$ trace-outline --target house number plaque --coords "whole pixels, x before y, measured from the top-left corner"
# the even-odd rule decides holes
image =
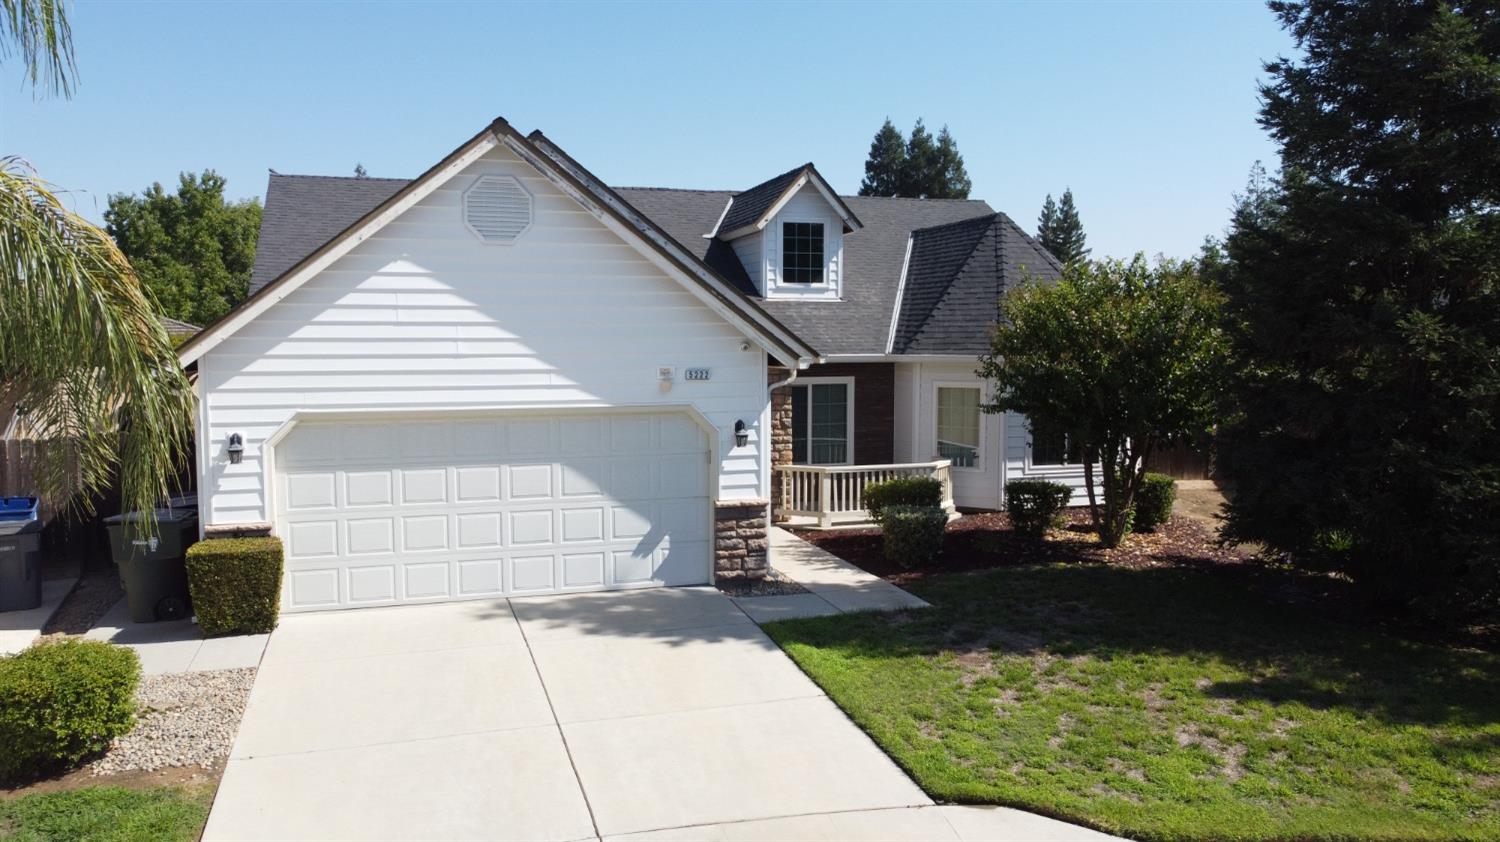
[[[707,381],[711,379],[711,369],[704,367],[691,367],[684,369],[684,379],[687,381]]]

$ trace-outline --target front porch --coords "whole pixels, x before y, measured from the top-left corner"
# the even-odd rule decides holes
[[[774,520],[784,525],[820,528],[867,523],[870,517],[863,504],[863,492],[868,485],[900,477],[931,477],[942,484],[942,507],[953,517],[957,512],[953,497],[951,461],[945,459],[921,463],[872,465],[809,465],[791,464],[778,467],[773,478],[776,487]]]

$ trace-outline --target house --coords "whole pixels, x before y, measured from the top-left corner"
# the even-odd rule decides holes
[[[861,486],[894,473],[939,475],[957,507],[998,508],[1006,479],[1035,475],[1082,484],[1062,436],[1033,433],[1022,418],[981,413],[985,387],[973,374],[1004,289],[1027,276],[1056,277],[1059,265],[1009,219],[982,202],[840,197],[809,163],[743,191],[611,188],[540,132],[525,135],[498,119],[413,180],[271,175],[249,299],[179,348],[183,363],[196,368],[199,500],[205,535],[275,532],[289,552],[283,608],[290,611],[526,594],[684,584],[766,573],[768,514],[832,521],[858,515]]]

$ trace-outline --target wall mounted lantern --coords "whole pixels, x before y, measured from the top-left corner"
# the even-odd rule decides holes
[[[244,447],[241,434],[237,433],[231,433],[228,440],[227,451],[229,458],[230,464],[239,464],[242,462]]]
[[[734,427],[735,443],[737,447],[743,447],[747,445],[749,437],[747,428],[743,420],[737,420]]]

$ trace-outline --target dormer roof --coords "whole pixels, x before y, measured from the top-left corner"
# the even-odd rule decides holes
[[[850,233],[864,227],[859,219],[816,170],[812,163],[806,163],[732,196],[715,229],[710,235],[727,240],[762,230],[782,207],[804,186],[811,184],[842,220],[844,233]]]

